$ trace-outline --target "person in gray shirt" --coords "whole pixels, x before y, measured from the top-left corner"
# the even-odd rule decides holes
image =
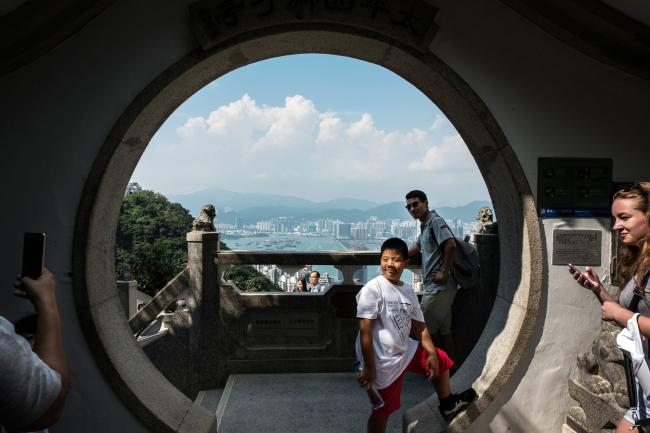
[[[32,431],[44,429],[54,424],[60,417],[69,388],[69,377],[67,360],[63,348],[60,320],[55,294],[55,281],[53,276],[45,267],[42,274],[37,280],[26,277],[18,279],[15,284],[19,294],[30,299],[38,313],[38,318],[33,349],[25,338],[15,333],[13,325],[5,317],[0,316],[0,393],[0,431]]]
[[[451,308],[457,292],[458,285],[450,273],[456,252],[456,244],[455,239],[444,219],[433,210],[429,210],[427,197],[425,193],[419,190],[414,190],[406,194],[406,208],[412,217],[419,220],[421,230],[418,239],[409,249],[409,257],[420,253],[422,257],[422,276],[424,293],[421,302],[421,306],[426,324],[436,346],[442,347],[453,358],[454,346],[451,329],[452,317]]]

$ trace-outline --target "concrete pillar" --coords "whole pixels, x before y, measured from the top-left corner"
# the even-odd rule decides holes
[[[221,366],[218,355],[219,319],[220,300],[219,295],[219,282],[217,278],[217,268],[214,262],[214,255],[219,251],[219,232],[210,232],[193,231],[188,233],[186,238],[188,245],[189,284],[191,296],[192,320],[192,326],[189,332],[189,372],[190,390],[194,396],[200,390],[218,387],[219,382],[219,373]]]
[[[496,296],[498,285],[500,256],[499,255],[499,237],[495,234],[475,234],[475,241],[481,268],[480,286],[470,289],[461,289],[456,296],[452,310],[452,318],[453,322],[452,329],[456,352],[456,361],[462,363],[472,350],[480,337],[491,312]]]
[[[122,307],[124,311],[125,316],[128,320],[134,313],[130,300],[131,300],[131,293],[137,289],[137,281],[124,281],[118,280],[117,283],[118,293]]]

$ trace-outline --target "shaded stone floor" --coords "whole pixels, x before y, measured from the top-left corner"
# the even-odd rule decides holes
[[[365,425],[370,408],[365,392],[356,384],[356,373],[312,373],[308,374],[259,374],[231,375],[224,390],[210,390],[200,395],[202,405],[208,409],[216,412],[219,422],[219,433],[357,433],[366,431]],[[403,432],[402,421],[403,411],[423,401],[434,392],[433,388],[422,376],[406,374],[402,396],[402,408],[390,417],[387,433],[399,433]]]

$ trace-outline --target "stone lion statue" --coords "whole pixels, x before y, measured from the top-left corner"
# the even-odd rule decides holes
[[[574,431],[578,433],[597,433],[614,432],[615,427],[629,405],[622,353],[617,347],[615,339],[620,330],[617,325],[607,322],[603,322],[601,329],[590,350],[582,353],[577,357],[577,376],[568,381],[570,396],[577,402],[568,408],[566,424]]]
[[[493,218],[493,212],[491,208],[487,207],[480,207],[477,213],[476,220],[478,224],[477,230],[476,232],[481,234],[488,233],[492,231],[490,226],[494,225]]]
[[[205,204],[201,209],[200,213],[198,218],[193,221],[193,231],[197,231],[212,232],[216,231],[215,227],[213,222],[217,215],[216,208],[211,204]]]

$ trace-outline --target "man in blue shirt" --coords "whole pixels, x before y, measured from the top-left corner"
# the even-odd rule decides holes
[[[443,218],[434,211],[429,209],[426,194],[419,190],[413,190],[406,195],[406,208],[412,217],[419,220],[421,230],[418,239],[409,249],[410,256],[422,253],[422,276],[424,293],[421,302],[421,306],[427,327],[434,340],[435,345],[441,347],[453,357],[454,351],[454,345],[451,330],[451,309],[457,290],[458,286],[450,272],[453,264],[456,251],[456,244],[454,236]]]
[[[328,287],[328,286],[319,282],[320,280],[320,273],[316,271],[312,271],[310,274],[309,278],[309,282],[308,291],[311,292],[322,292],[320,293],[327,291]]]

